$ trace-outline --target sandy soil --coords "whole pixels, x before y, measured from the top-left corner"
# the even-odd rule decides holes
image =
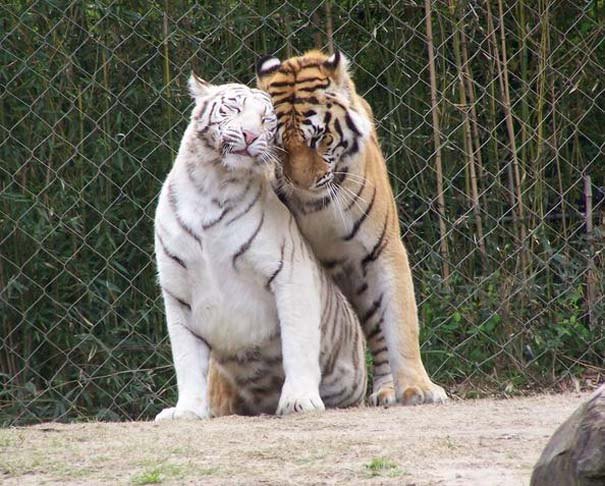
[[[547,440],[558,426],[589,394],[564,394],[501,400],[473,400],[453,402],[446,405],[383,409],[364,408],[282,418],[270,417],[228,417],[206,421],[155,424],[150,422],[127,423],[45,424],[29,427],[0,429],[0,483],[7,484],[225,484],[385,484],[426,485],[517,485],[528,484],[532,468]]]

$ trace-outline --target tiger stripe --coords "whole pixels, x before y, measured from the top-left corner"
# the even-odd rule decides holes
[[[271,288],[271,284],[273,281],[281,271],[283,269],[284,261],[285,240],[283,240],[281,245],[280,254],[280,260],[277,268],[271,275],[267,281],[266,285],[265,283],[265,288],[268,290],[272,289]]]
[[[251,236],[244,242],[238,250],[232,257],[232,265],[234,269],[237,269],[236,263],[238,259],[243,256],[245,252],[249,250],[254,240],[259,233],[263,225],[265,216],[264,211],[256,228],[253,232]]]
[[[156,237],[157,237],[160,244],[160,247],[165,254],[171,259],[176,262],[179,266],[186,270],[187,266],[183,260],[179,257],[172,253],[166,246],[166,245],[163,240],[159,231],[156,231]]]
[[[201,246],[202,242],[201,237],[192,230],[180,217],[178,213],[178,202],[174,188],[170,181],[168,184],[168,199],[169,203],[177,222],[181,228]]]

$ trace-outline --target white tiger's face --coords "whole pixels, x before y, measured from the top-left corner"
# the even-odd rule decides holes
[[[189,87],[196,104],[192,114],[192,121],[198,138],[209,147],[221,155],[222,165],[231,170],[265,170],[267,165],[277,161],[273,140],[275,135],[277,121],[270,98],[265,92],[238,84],[211,85],[192,75],[189,81]]]

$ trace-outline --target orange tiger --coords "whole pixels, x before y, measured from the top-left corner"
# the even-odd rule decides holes
[[[270,94],[277,117],[276,145],[283,147],[283,171],[277,191],[296,219],[300,228],[316,255],[333,277],[358,314],[374,361],[373,369],[374,383],[370,402],[387,406],[396,400],[405,404],[444,402],[447,398],[445,391],[430,380],[422,362],[419,345],[419,327],[411,271],[406,250],[400,238],[400,229],[395,199],[389,183],[386,164],[379,145],[370,106],[357,92],[349,73],[347,59],[339,51],[330,56],[316,50],[282,61],[274,57],[263,57],[257,64],[257,86]]]

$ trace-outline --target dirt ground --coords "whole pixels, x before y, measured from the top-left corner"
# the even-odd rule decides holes
[[[150,422],[114,423],[41,424],[36,426],[0,429],[0,483],[9,485],[46,484],[264,484],[268,485],[307,484],[488,485],[528,485],[532,467],[552,432],[589,394],[578,394],[550,395],[503,400],[472,400],[452,402],[446,405],[378,409],[366,408],[287,417],[228,417],[200,422],[155,423]]]

